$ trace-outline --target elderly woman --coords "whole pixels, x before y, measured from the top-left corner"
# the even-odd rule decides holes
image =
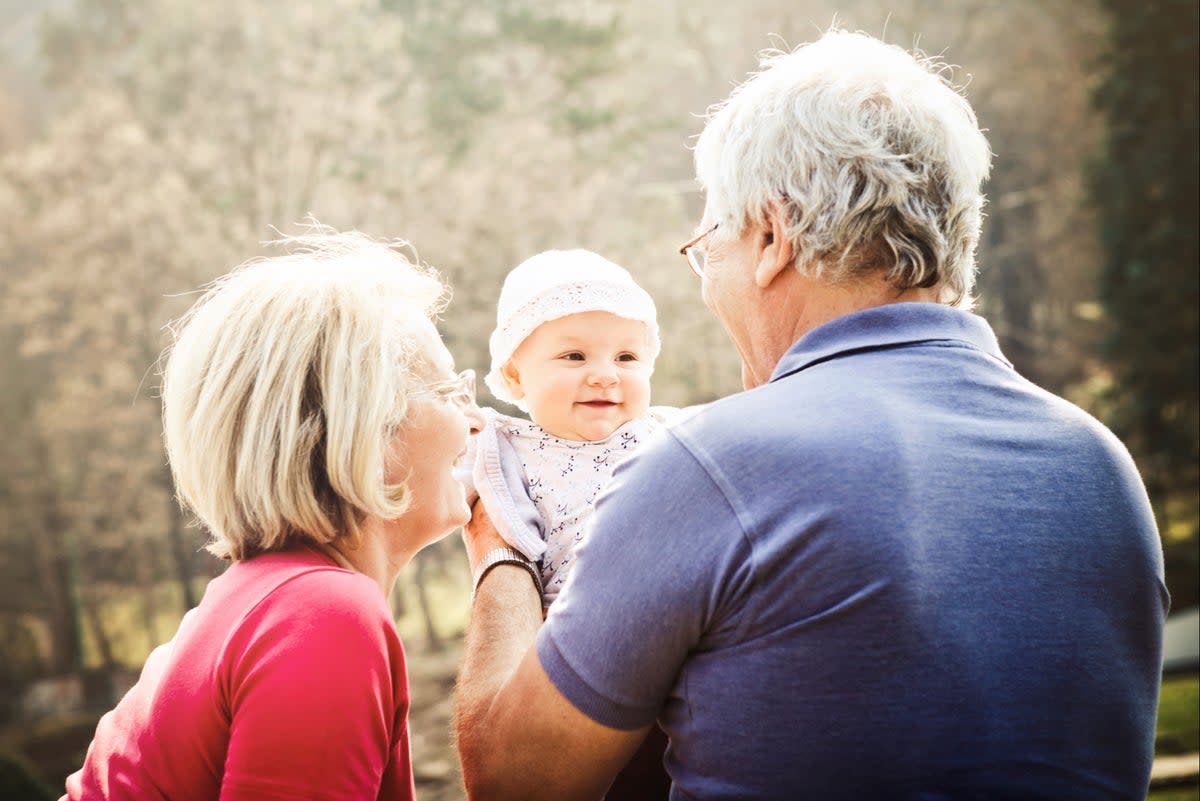
[[[385,599],[398,574],[417,552],[465,522],[470,513],[451,469],[483,422],[474,401],[474,374],[456,372],[430,318],[442,309],[446,289],[433,272],[410,263],[393,248],[356,234],[321,233],[292,240],[293,253],[249,263],[217,281],[180,323],[165,371],[164,422],[168,455],[180,496],[210,530],[210,551],[233,564],[210,584],[200,605],[186,615],[174,639],[152,652],[135,687],[101,720],[82,769],[67,779],[68,799],[413,799],[414,792],[407,723],[409,698],[404,651]]]

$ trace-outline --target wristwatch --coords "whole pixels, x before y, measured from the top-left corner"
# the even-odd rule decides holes
[[[472,600],[473,600],[480,584],[487,573],[495,566],[501,564],[514,564],[525,568],[532,578],[540,599],[544,591],[540,573],[536,564],[531,561],[518,551],[509,547],[500,547],[490,551],[485,555],[476,568],[473,579]]]

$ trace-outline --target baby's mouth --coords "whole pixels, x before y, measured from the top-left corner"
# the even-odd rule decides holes
[[[618,405],[616,402],[607,400],[591,400],[581,402],[581,404],[592,408],[606,408]]]

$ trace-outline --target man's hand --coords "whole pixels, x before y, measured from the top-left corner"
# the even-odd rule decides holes
[[[518,799],[525,801],[540,799],[598,799],[644,738],[647,728],[627,732],[602,726],[579,711],[556,688],[542,668],[533,644],[542,621],[541,600],[526,570],[519,565],[500,564],[490,569],[475,596],[456,693],[454,725],[464,780],[470,799]],[[507,546],[478,502],[463,535],[472,569],[494,548]]]
[[[491,520],[482,502],[477,497],[471,508],[472,514],[471,520],[463,528],[462,534],[468,557],[472,576],[478,565],[485,555],[496,548],[511,547],[500,535]]]

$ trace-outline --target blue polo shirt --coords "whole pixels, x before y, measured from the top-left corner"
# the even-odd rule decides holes
[[[672,739],[665,762],[674,782],[672,799],[1014,799],[1143,799],[1152,758],[1165,592],[1159,537],[1142,483],[1125,448],[1104,426],[1078,408],[1021,378],[1004,358],[987,323],[972,314],[936,304],[896,304],[844,316],[806,333],[781,360],[769,384],[707,405],[656,437],[619,469],[598,507],[572,576],[537,638],[538,655],[553,684],[584,714],[610,727],[635,728],[657,719]]]

